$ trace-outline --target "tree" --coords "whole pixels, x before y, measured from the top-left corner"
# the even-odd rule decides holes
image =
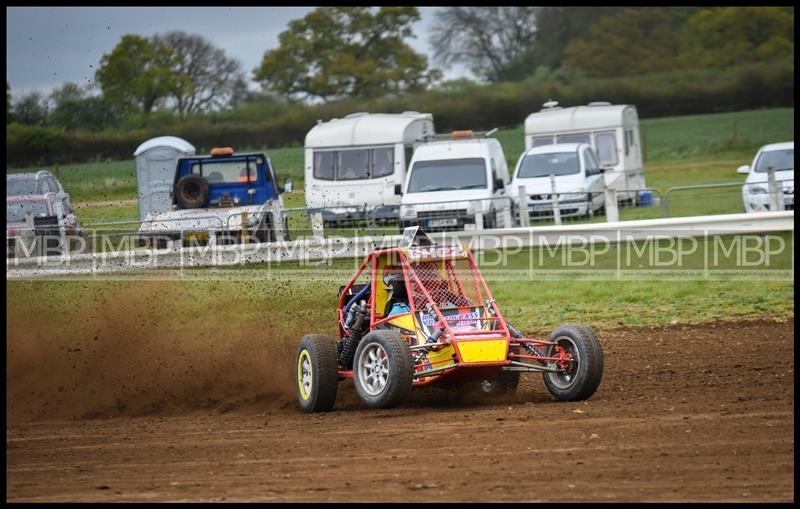
[[[794,56],[794,19],[792,7],[719,7],[701,10],[687,20],[682,33],[681,63],[687,67],[724,67],[741,63],[775,59]]]
[[[591,77],[613,77],[669,70],[675,68],[679,45],[678,35],[670,28],[669,16],[663,8],[626,8],[613,15],[604,17],[591,27],[587,37],[573,40],[565,50],[565,65],[579,69]]]
[[[81,128],[93,131],[102,130],[106,125],[113,124],[115,120],[109,108],[102,97],[88,95],[87,90],[74,83],[68,82],[51,92],[50,99],[53,105],[50,121],[53,125],[69,130],[75,130]]]
[[[37,91],[32,91],[21,98],[14,107],[14,116],[16,121],[22,124],[30,125],[43,126],[47,123],[48,117],[48,108],[41,94]]]
[[[136,35],[125,35],[110,53],[102,56],[95,80],[100,84],[104,99],[122,114],[142,112],[146,115],[150,113],[159,101],[168,96],[175,87],[176,77],[172,70],[176,59],[174,53],[164,46],[154,47],[146,38]]]
[[[264,90],[277,92],[296,99],[320,98],[326,100],[344,97],[374,97],[392,93],[422,90],[442,75],[438,70],[428,70],[427,57],[415,52],[405,43],[405,38],[414,37],[410,26],[421,18],[415,7],[382,7],[376,12],[373,8],[357,7],[319,7],[300,20],[290,21],[288,29],[279,35],[280,47],[265,53],[262,62],[254,71],[254,79],[260,82]]]
[[[523,79],[535,71],[535,62],[533,58],[536,35],[536,21],[539,8],[516,6],[514,7],[447,7],[436,12],[430,43],[437,62],[445,66],[461,63],[468,65],[475,75],[490,82],[496,82]]]
[[[155,48],[164,47],[170,50],[174,56],[172,68],[175,78],[171,83],[170,94],[175,101],[176,108],[180,116],[222,107],[228,105],[236,94],[241,94],[241,85],[245,82],[240,61],[226,57],[224,50],[218,48],[202,36],[188,34],[179,30],[165,34],[154,36],[151,41]]]
[[[13,120],[11,111],[11,107],[12,97],[10,84],[7,80],[7,124],[11,122]]]
[[[562,65],[564,58],[564,51],[572,39],[584,37],[589,33],[589,29],[600,19],[618,12],[621,8],[615,7],[561,7],[549,6],[540,8],[536,22],[536,37],[534,55],[537,64],[552,69],[558,69]]]

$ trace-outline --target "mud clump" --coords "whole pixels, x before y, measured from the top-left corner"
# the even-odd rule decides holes
[[[245,411],[284,406],[294,398],[291,369],[295,346],[293,334],[279,331],[266,319],[257,323],[244,320],[233,324],[202,317],[164,311],[174,294],[175,283],[147,282],[106,295],[76,316],[46,315],[33,307],[9,303],[7,310],[7,419],[12,422],[59,418],[94,418],[161,414],[170,415],[201,411]]]

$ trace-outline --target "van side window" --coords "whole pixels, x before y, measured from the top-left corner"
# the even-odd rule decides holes
[[[590,144],[590,138],[589,133],[574,133],[570,134],[558,135],[558,143],[583,143]]]
[[[322,152],[314,152],[314,158],[313,175],[315,179],[324,180],[334,180],[334,151],[324,151]]]
[[[607,131],[603,132],[595,133],[595,144],[600,163],[605,166],[615,166],[618,162],[617,154],[616,137],[613,131]]]
[[[372,148],[372,178],[384,177],[391,175],[394,171],[394,147]]]
[[[532,147],[536,147],[541,146],[553,144],[553,136],[541,136],[539,137],[532,137],[531,142],[532,140]]]
[[[342,150],[337,153],[337,176],[336,180],[356,180],[369,178],[368,155],[369,150],[363,149],[358,149],[354,150]]]

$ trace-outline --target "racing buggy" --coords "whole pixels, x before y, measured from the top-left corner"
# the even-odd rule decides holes
[[[398,247],[377,250],[370,253],[347,284],[340,288],[338,304],[338,340],[319,334],[308,334],[301,339],[296,354],[296,392],[300,408],[307,413],[333,410],[339,382],[352,378],[359,398],[368,408],[389,408],[401,402],[413,388],[436,383],[454,383],[455,387],[474,384],[486,395],[509,394],[517,389],[522,372],[542,372],[545,386],[554,397],[565,402],[590,398],[600,384],[603,368],[603,349],[593,329],[578,325],[560,325],[545,339],[527,338],[505,319],[484,280],[469,249],[461,245],[437,245],[417,226],[405,229]]]

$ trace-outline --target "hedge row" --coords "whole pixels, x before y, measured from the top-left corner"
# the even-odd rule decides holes
[[[529,113],[539,110],[544,102],[551,99],[559,101],[562,106],[577,105],[599,100],[636,105],[641,118],[710,113],[772,107],[792,107],[794,103],[794,75],[793,60],[766,64],[756,64],[721,70],[682,71],[603,80],[577,80],[570,83],[531,80],[487,86],[466,85],[448,90],[435,90],[412,96],[388,97],[370,101],[347,100],[312,106],[299,105],[263,121],[248,123],[214,122],[210,119],[192,119],[178,124],[119,132],[68,132],[58,129],[10,124],[7,131],[7,165],[12,167],[74,163],[108,159],[118,160],[131,159],[135,149],[142,141],[155,136],[172,135],[187,139],[202,152],[214,146],[253,147],[278,147],[302,144],[306,133],[318,120],[344,116],[355,111],[396,112],[411,110],[433,113],[437,131],[445,132],[455,129],[484,129],[518,126]]]

